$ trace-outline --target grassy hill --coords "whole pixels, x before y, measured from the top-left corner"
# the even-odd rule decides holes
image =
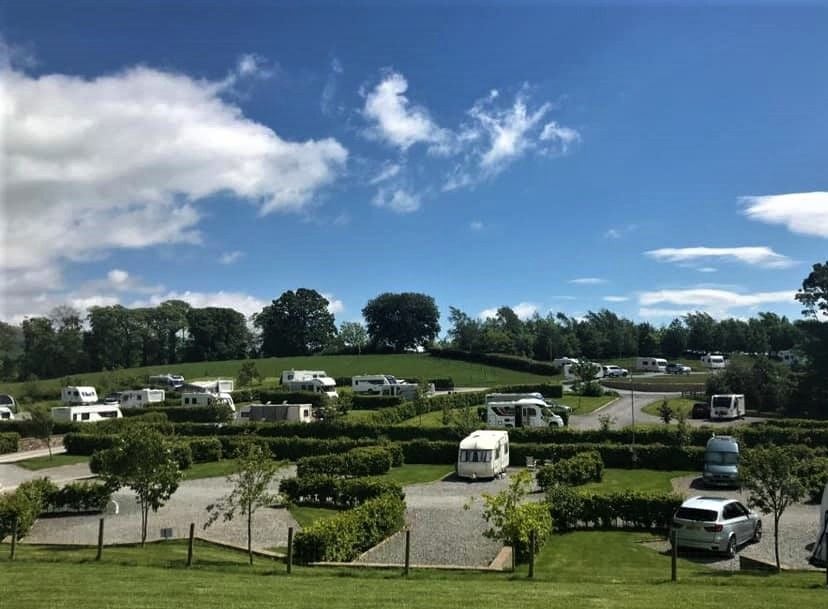
[[[558,381],[561,377],[548,377],[479,364],[433,357],[427,354],[406,354],[372,355],[320,356],[259,359],[254,361],[267,382],[275,382],[284,369],[323,369],[333,377],[377,373],[385,373],[404,378],[422,378],[452,377],[457,386],[484,387],[496,385]],[[102,372],[73,375],[79,384],[97,386],[104,384],[117,387],[118,380],[136,377],[145,380],[148,375],[167,373],[182,374],[187,380],[218,377],[235,378],[244,359],[224,361],[186,363],[167,366],[152,366],[127,369],[110,372]],[[28,393],[26,383],[1,383],[0,392],[18,396]],[[37,380],[41,389],[48,388],[59,389],[62,379]]]

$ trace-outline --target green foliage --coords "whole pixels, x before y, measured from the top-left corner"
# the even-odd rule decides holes
[[[198,309],[192,308],[186,311],[187,326],[189,338],[186,346],[185,357],[186,361],[200,361],[223,360],[243,358],[249,353],[251,337],[245,316],[237,311],[229,308],[207,307]]]
[[[214,404],[206,406],[167,406],[138,409],[124,409],[124,419],[130,419],[134,417],[142,417],[153,414],[163,415],[164,419],[172,422],[221,423],[227,423],[233,420],[234,414],[228,405],[221,404]]]
[[[440,330],[438,309],[433,298],[425,294],[413,293],[383,293],[368,302],[362,312],[372,344],[379,349],[388,349],[399,352],[409,349],[428,346],[436,337]]]
[[[198,463],[217,461],[221,460],[222,456],[222,446],[220,441],[217,437],[208,438],[193,438],[187,439],[193,462]]]
[[[808,499],[813,503],[819,503],[825,488],[828,483],[828,457],[811,457],[809,458],[799,459],[799,463],[797,469],[797,476],[802,480]]]
[[[600,453],[596,451],[586,451],[569,458],[541,466],[536,473],[537,482],[540,488],[545,491],[555,485],[577,486],[591,482],[601,482],[603,472],[603,463]]]
[[[321,351],[336,336],[336,328],[333,314],[328,311],[329,301],[315,290],[300,288],[296,291],[288,290],[259,313],[254,316],[254,325],[261,330],[261,352],[264,357],[277,356],[307,355]]]
[[[313,475],[327,475],[353,477],[359,477],[385,474],[390,470],[394,462],[394,451],[384,446],[355,448],[343,454],[331,454],[301,458],[297,463],[297,476],[301,478]]]
[[[368,332],[362,324],[358,322],[343,322],[339,328],[338,337],[339,347],[349,352],[355,352],[359,354],[363,351],[368,344],[369,340]]]
[[[606,494],[583,492],[564,486],[551,486],[547,491],[547,505],[553,519],[556,531],[562,532],[582,528],[631,528],[647,530],[668,530],[673,514],[683,501],[682,496],[672,493],[649,493],[634,491],[627,491]]]
[[[262,376],[255,362],[251,360],[247,360],[241,366],[236,376],[236,380],[241,387],[246,387],[252,384],[254,380],[259,384],[262,380]]]
[[[306,563],[321,561],[335,561],[346,562],[352,560],[384,539],[402,528],[405,522],[405,502],[397,493],[390,493],[366,501],[354,509],[348,510],[330,518],[319,520],[296,535],[294,543],[295,560],[300,563]]]
[[[609,432],[611,428],[615,421],[615,417],[608,414],[603,414],[598,417],[600,429],[603,432]]]
[[[92,481],[76,481],[67,484],[60,488],[56,488],[45,496],[43,511],[50,513],[81,512],[102,512],[110,501],[113,490],[107,485]]]
[[[351,402],[351,407],[358,410],[375,410],[397,406],[403,403],[403,398],[396,396],[380,396],[353,394]]]
[[[28,426],[34,437],[46,442],[50,457],[52,454],[51,437],[53,432],[55,423],[51,415],[51,411],[44,406],[38,406],[30,409],[31,418],[28,422]]]
[[[706,385],[707,395],[735,393],[744,394],[747,408],[767,412],[778,412],[788,409],[794,390],[794,380],[788,368],[765,357],[758,357],[751,360],[732,360],[726,369],[708,377]]]
[[[674,417],[675,413],[668,403],[668,401],[664,399],[658,410],[660,419],[666,424],[669,424]]]
[[[346,509],[355,507],[370,499],[390,493],[405,498],[401,485],[394,481],[381,478],[364,477],[360,478],[343,478],[338,476],[318,475],[307,475],[302,477],[289,478],[281,481],[279,489],[284,498],[292,503]]]
[[[13,432],[2,432],[0,435],[0,454],[17,452],[20,438],[20,434]]]
[[[49,497],[57,491],[57,486],[47,478],[41,478],[21,483],[13,493],[0,494],[0,542],[12,534],[17,523],[17,539],[21,539],[26,536],[37,518],[43,511]]]
[[[480,353],[454,349],[437,348],[431,347],[428,352],[434,356],[447,359],[452,359],[495,366],[529,373],[547,376],[555,376],[560,374],[560,369],[552,364],[514,356],[495,353]],[[553,398],[562,396],[549,396]]]
[[[507,488],[495,495],[483,493],[483,517],[490,527],[483,533],[487,537],[498,540],[512,547],[519,562],[527,560],[531,553],[530,544],[530,534],[534,531],[536,539],[535,553],[542,546],[552,531],[552,520],[548,508],[540,503],[524,502],[532,487],[532,477],[530,472],[524,470],[512,475]]]

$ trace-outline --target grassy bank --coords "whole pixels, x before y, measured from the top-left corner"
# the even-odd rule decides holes
[[[696,400],[678,398],[667,400],[668,405],[673,411],[675,416],[680,412],[689,418],[691,413],[693,404],[696,403]],[[659,410],[662,404],[662,401],[657,401],[643,407],[641,411],[656,416],[660,416]]]
[[[31,471],[37,471],[57,467],[68,465],[72,465],[80,463],[86,463],[90,460],[88,456],[63,454],[56,454],[51,457],[48,456],[32,458],[20,461],[14,462],[15,465]]]

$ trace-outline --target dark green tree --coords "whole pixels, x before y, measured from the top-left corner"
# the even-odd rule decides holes
[[[306,355],[319,352],[329,344],[336,334],[335,317],[328,309],[330,302],[315,290],[303,288],[294,291],[290,290],[285,292],[259,313],[254,316],[254,325],[261,330],[261,350],[264,357]]]
[[[676,358],[683,354],[687,347],[688,334],[687,330],[680,319],[674,319],[667,328],[663,330],[661,338],[661,351],[664,356],[671,358]]]
[[[384,293],[369,301],[362,311],[372,343],[379,349],[390,349],[397,352],[428,345],[435,339],[440,330],[438,310],[433,297],[418,293]]]
[[[205,307],[207,308],[192,308],[187,311],[187,320],[189,331],[189,338],[187,346],[187,360],[192,361],[205,361],[235,359],[242,359],[247,355],[250,348],[251,338],[244,315],[230,308]]]
[[[828,262],[814,264],[812,271],[804,281],[795,297],[804,307],[803,314],[809,317],[797,325],[802,337],[801,348],[807,358],[807,366],[800,381],[795,402],[800,413],[815,416],[824,416],[828,409],[828,324],[825,320],[828,315]]]

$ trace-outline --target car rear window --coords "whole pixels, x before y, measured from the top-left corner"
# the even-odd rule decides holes
[[[676,513],[676,518],[695,521],[714,522],[717,520],[717,512],[713,510],[708,510],[696,508],[684,507],[680,507]]]

